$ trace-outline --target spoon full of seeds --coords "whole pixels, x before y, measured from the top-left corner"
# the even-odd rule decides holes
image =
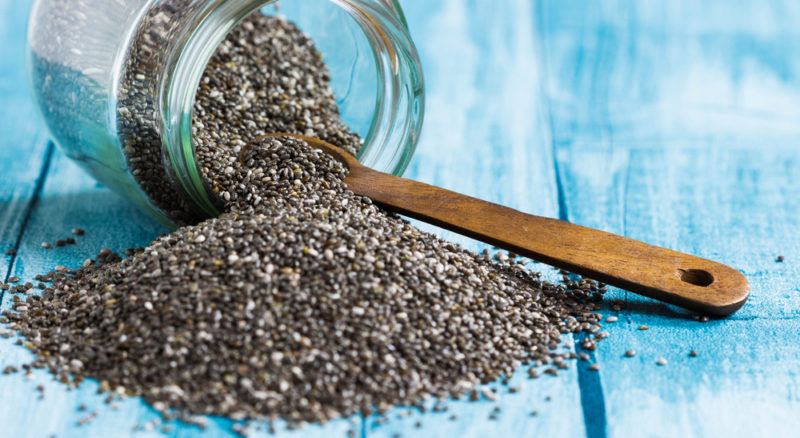
[[[725,316],[737,311],[745,302],[749,293],[748,281],[740,272],[723,264],[610,233],[550,218],[536,216],[437,187],[373,170],[363,165],[347,151],[317,138],[276,132],[258,138],[291,137],[300,139],[334,157],[349,169],[345,182],[354,193],[367,197],[383,208],[459,233],[520,255],[646,296],[708,315]]]

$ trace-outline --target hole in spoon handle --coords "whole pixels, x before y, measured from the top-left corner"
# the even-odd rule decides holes
[[[694,285],[702,287],[706,287],[711,285],[715,280],[713,275],[707,271],[700,269],[679,269],[678,272],[682,281]]]

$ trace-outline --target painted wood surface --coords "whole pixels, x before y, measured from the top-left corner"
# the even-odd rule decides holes
[[[527,379],[521,371],[511,381],[522,390],[514,395],[501,388],[499,402],[453,402],[448,413],[416,413],[398,418],[401,408],[390,413],[387,425],[375,417],[339,421],[278,435],[343,436],[351,429],[361,436],[613,436],[792,436],[800,426],[800,169],[800,44],[800,4],[792,1],[606,1],[602,2],[503,0],[495,2],[456,0],[429,2],[410,0],[403,3],[425,66],[428,89],[428,114],[423,139],[407,176],[532,213],[562,218],[739,266],[752,285],[751,299],[733,318],[700,323],[681,310],[617,290],[611,296],[624,302],[618,322],[605,324],[611,336],[591,357],[602,369],[592,373],[583,362],[554,378]],[[165,230],[88,177],[49,145],[28,96],[23,61],[27,1],[0,0],[0,248],[18,247],[18,256],[0,256],[0,276],[18,275],[28,279],[58,263],[76,265],[105,246],[117,249],[142,245]],[[216,436],[230,434],[230,422],[215,418],[206,430],[172,424],[168,430],[133,431],[133,426],[155,419],[155,413],[137,398],[112,407],[104,404],[93,383],[71,392],[41,372],[30,377],[0,375],[0,436]],[[65,237],[75,225],[89,230],[76,246],[57,251],[40,249],[39,242]],[[4,339],[0,344],[0,365],[21,363],[29,353]],[[477,242],[435,229],[445,237],[478,250]],[[78,419],[96,410],[101,414],[89,424],[78,428]],[[502,408],[497,421],[488,418],[495,406]],[[670,361],[664,368],[654,364],[659,355]],[[43,401],[33,388],[45,384]],[[637,357],[624,358],[627,349],[637,349]]]
[[[579,2],[543,3],[537,9],[537,30],[546,61],[545,88],[549,102],[563,216],[570,220],[726,262],[743,270],[753,287],[749,303],[730,319],[700,323],[679,311],[623,292],[614,293],[626,302],[618,323],[606,325],[612,339],[596,353],[602,392],[594,396],[606,407],[605,435],[614,436],[793,436],[800,425],[800,355],[795,344],[800,334],[800,253],[800,137],[796,128],[800,97],[798,33],[792,24],[800,22],[800,6],[795,2],[636,2],[610,1],[589,12]],[[660,355],[670,362],[663,369],[654,363]],[[636,358],[624,358],[626,349],[637,349]],[[646,333],[636,330],[641,323],[651,327]],[[776,256],[783,255],[787,262],[776,263]],[[699,357],[688,357],[693,348]]]

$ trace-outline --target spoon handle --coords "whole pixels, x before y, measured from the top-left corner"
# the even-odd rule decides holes
[[[646,296],[708,315],[723,316],[733,313],[743,305],[749,293],[748,282],[740,272],[723,264],[606,232],[573,224],[563,221],[526,214],[516,210],[422,183],[397,177],[359,166],[352,166],[346,182],[355,193],[368,197],[386,209],[412,217],[536,260]]]

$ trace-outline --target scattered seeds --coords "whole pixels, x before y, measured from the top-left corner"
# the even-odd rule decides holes
[[[591,364],[588,368],[590,371],[599,371],[601,367],[599,364],[595,363]]]
[[[632,357],[636,356],[636,352],[634,349],[630,349],[625,352],[625,357],[631,358]]]
[[[693,358],[698,356],[698,354],[695,350],[691,350],[689,353],[689,356]]]
[[[649,326],[645,325],[640,325],[639,327],[638,325],[638,330],[643,331],[649,330]]]
[[[618,321],[618,317],[616,316],[610,316],[606,318],[606,322],[611,323],[617,322]]]
[[[780,255],[775,258],[776,263],[780,263],[784,262],[785,259],[783,255]]]
[[[667,359],[663,357],[659,357],[656,361],[656,364],[660,366],[666,366],[668,363]]]

